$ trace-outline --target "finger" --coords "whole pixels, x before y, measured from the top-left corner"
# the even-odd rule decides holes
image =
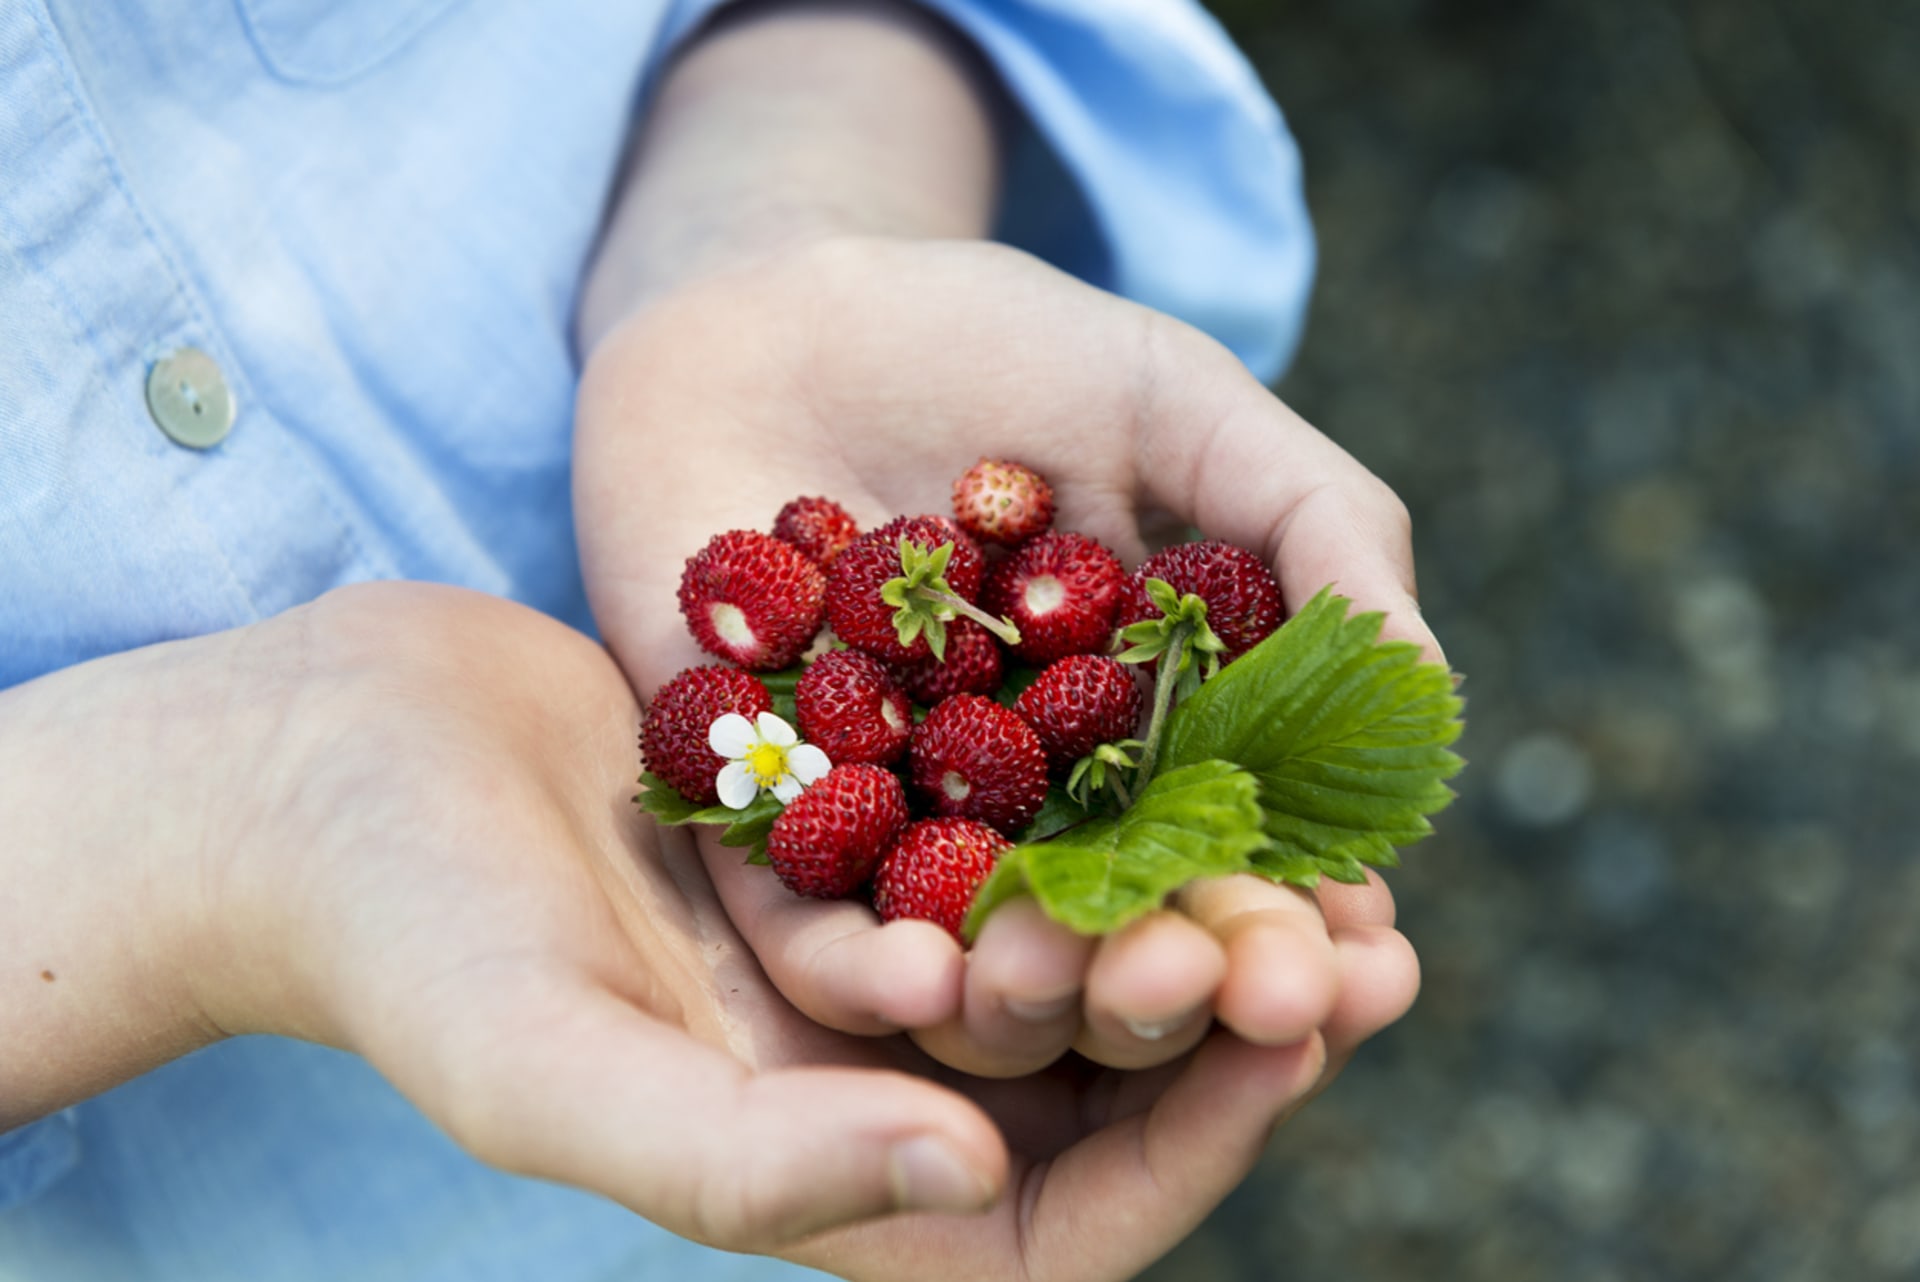
[[[1318,1037],[1288,1047],[1262,1048],[1217,1030],[1149,1109],[1107,1127],[1055,1159],[1033,1201],[1023,1255],[1031,1277],[1131,1276],[1189,1231],[1243,1179],[1259,1157],[1277,1118],[1318,1080],[1325,1053]]]
[[[1247,874],[1193,882],[1181,892],[1177,900],[1194,921],[1217,938],[1227,954],[1227,971],[1214,1002],[1217,1018],[1249,1041],[1264,1045],[1284,1045],[1301,1039],[1323,1026],[1334,1008],[1342,976],[1337,952],[1313,895]]]
[[[1334,930],[1350,925],[1395,926],[1396,908],[1393,896],[1382,877],[1372,869],[1365,869],[1365,884],[1349,884],[1323,879],[1314,893],[1329,929]]]
[[[1333,1053],[1342,1056],[1407,1013],[1417,997],[1420,985],[1420,968],[1417,955],[1405,936],[1387,926],[1358,925],[1336,929],[1333,938],[1339,964],[1339,999],[1325,1025],[1325,1036]]]
[[[1096,1062],[1118,1068],[1144,1068],[1171,1060],[1191,1049],[1205,1034],[1211,1017],[1213,996],[1227,973],[1227,957],[1219,942],[1203,928],[1177,912],[1162,909],[1101,940],[1088,975],[1084,1026],[1074,1048]]]
[[[1289,609],[1296,609],[1329,583],[1363,610],[1381,610],[1388,616],[1382,634],[1415,642],[1435,661],[1445,661],[1418,608],[1409,517],[1398,496],[1358,462],[1260,385],[1228,350],[1192,328],[1158,316],[1144,328],[1148,336],[1137,375],[1140,407],[1135,430],[1138,473],[1154,501],[1190,518],[1211,536],[1262,551],[1277,571]]]
[[[1325,1052],[1318,1037],[1287,1047],[1262,1049],[1221,1031],[1205,1041],[1184,1065],[1109,1076],[1120,1081],[1100,1127],[1045,1161],[1026,1167],[1021,1180],[984,1220],[943,1216],[919,1217],[904,1225],[866,1225],[813,1240],[793,1254],[803,1262],[861,1277],[1042,1278],[1116,1278],[1133,1276],[1187,1234],[1244,1178],[1263,1150],[1274,1125],[1308,1095],[1320,1075]]]
[[[1068,1049],[1080,1027],[1080,996],[1096,942],[1048,919],[1034,900],[1021,898],[1003,906],[989,918],[967,958],[963,1011],[959,1017],[914,1033],[914,1040],[933,1057],[953,1069],[983,1077],[1021,1077],[1049,1065]]]
[[[790,892],[769,868],[745,864],[739,852],[702,839],[700,846],[708,872],[732,923],[779,992],[805,1015],[832,1029],[867,1036],[935,1026],[960,1014],[966,965],[960,947],[945,930],[931,923],[907,919],[881,924],[869,907],[857,902],[806,899]]]
[[[493,1166],[595,1190],[686,1237],[736,1250],[769,1250],[829,1227],[903,1210],[980,1211],[992,1204],[1005,1180],[1007,1155],[989,1119],[959,1096],[912,1076],[861,1068],[797,1068],[751,1073],[736,1061],[639,1011],[583,977],[565,977],[494,990],[474,1016],[450,1027],[441,1041],[443,1073],[414,1097],[463,1145]]]
[[[1358,927],[1334,932],[1342,966],[1341,1000],[1323,1031],[1328,1057],[1319,1079],[1309,1091],[1293,1102],[1281,1117],[1283,1123],[1329,1088],[1352,1058],[1361,1043],[1405,1014],[1416,998],[1419,985],[1419,962],[1410,944],[1396,932],[1382,927]]]

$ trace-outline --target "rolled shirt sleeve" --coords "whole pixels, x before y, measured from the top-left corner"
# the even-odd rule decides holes
[[[1188,0],[917,0],[967,35],[995,69],[1024,116],[1009,153],[1008,193],[996,237],[1033,253],[1091,283],[1194,324],[1228,345],[1263,380],[1277,377],[1298,345],[1314,269],[1315,246],[1303,194],[1299,153],[1278,109],[1245,60],[1210,15]],[[728,0],[681,0],[670,17],[661,49],[670,49]]]

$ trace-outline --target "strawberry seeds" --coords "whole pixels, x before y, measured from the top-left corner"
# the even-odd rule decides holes
[[[700,646],[724,662],[681,672],[655,695],[641,728],[650,791],[677,794],[676,821],[728,824],[726,843],[761,846],[776,875],[798,895],[869,898],[884,919],[919,916],[956,935],[977,887],[1048,802],[1050,790],[1070,789],[1080,807],[1125,808],[1129,770],[1135,789],[1147,778],[1167,694],[1143,697],[1144,665],[1169,668],[1159,688],[1230,661],[1281,623],[1280,588],[1258,556],[1217,541],[1168,548],[1130,577],[1114,552],[1084,534],[1052,530],[1054,493],[1044,478],[1017,463],[984,459],[954,483],[954,515],[905,515],[864,534],[840,505],[824,497],[799,497],[780,510],[771,532],[725,531],[687,561],[678,598]],[[797,734],[780,715],[767,681],[778,671],[791,678]],[[752,767],[756,753],[788,752],[810,764],[796,774]],[[762,747],[732,745],[749,719]],[[660,815],[676,804],[654,797],[646,808]]]

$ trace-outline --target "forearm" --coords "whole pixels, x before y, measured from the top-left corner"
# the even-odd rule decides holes
[[[86,664],[0,692],[0,962],[0,1128],[14,1126],[100,1091],[212,1040],[219,1034],[198,1004],[190,976],[212,945],[199,926],[198,897],[209,883],[210,812],[228,779],[220,778],[217,726],[227,722],[222,689],[203,674],[226,667],[227,644],[219,638],[186,644],[209,652],[200,663],[183,662],[183,645],[161,646]]]
[[[584,354],[641,302],[685,280],[806,241],[839,234],[943,238],[985,235],[999,199],[998,91],[971,48],[948,27],[902,0],[788,0],[729,9],[670,67],[637,133],[629,171],[582,295],[577,334]]]

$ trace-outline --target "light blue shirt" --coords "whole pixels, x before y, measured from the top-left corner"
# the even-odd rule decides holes
[[[459,583],[519,600],[590,629],[568,514],[568,448],[577,361],[568,337],[577,288],[645,77],[720,0],[5,0],[0,5],[0,688],[106,653],[250,623],[351,581],[402,577]],[[694,1247],[595,1197],[490,1171],[465,1157],[355,1057],[278,1039],[243,1038],[210,1048],[57,1116],[0,1136],[0,1280],[434,1279],[775,1278],[801,1271]],[[1274,106],[1208,17],[1184,0],[925,0],[977,43],[1026,112],[1013,150],[1002,236],[1093,282],[1205,327],[1269,377],[1296,344],[1314,259],[1294,149]],[[183,345],[211,354],[239,405],[232,434],[210,451],[182,449],[156,429],[144,399],[152,363]]]

